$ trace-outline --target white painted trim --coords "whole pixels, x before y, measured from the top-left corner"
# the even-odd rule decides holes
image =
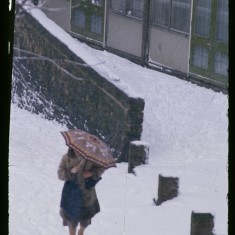
[[[107,14],[106,13],[107,9],[107,5],[106,0],[104,0],[104,4],[103,2],[104,6],[104,21],[103,28],[104,26],[103,37],[103,47],[105,47],[105,42],[106,28],[106,18]]]
[[[70,9],[69,20],[69,32],[71,32],[71,18],[72,12],[71,14],[72,9],[71,4],[72,4],[72,0],[70,0],[70,7],[69,5]]]
[[[191,10],[190,23],[189,36],[189,40],[188,55],[188,63],[187,67],[188,67],[187,71],[187,75],[189,75],[190,65],[190,61],[191,47],[192,31],[193,15],[193,10],[194,0],[191,0]]]

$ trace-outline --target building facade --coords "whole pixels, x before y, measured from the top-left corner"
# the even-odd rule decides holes
[[[186,77],[211,84],[218,87],[227,88],[228,80],[228,0],[69,0],[48,0],[46,4],[50,7],[56,7],[60,4],[68,7],[58,18],[58,12],[44,10],[46,14],[72,35],[83,40],[99,46],[107,50],[132,60],[141,64],[172,73],[179,74]]]

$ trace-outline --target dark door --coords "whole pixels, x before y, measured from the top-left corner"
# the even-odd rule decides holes
[[[228,75],[227,71],[228,67],[228,0],[194,0],[193,11],[192,31],[191,44],[190,69],[190,73],[209,78],[223,83],[227,85],[228,81]]]
[[[104,0],[71,0],[71,9],[70,30],[71,32],[82,36],[86,38],[101,42],[103,42],[104,38]]]

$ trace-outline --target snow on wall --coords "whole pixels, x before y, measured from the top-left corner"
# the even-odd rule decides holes
[[[69,119],[67,119],[68,128],[75,127],[88,131],[101,137],[109,144],[113,151],[114,155],[122,161],[127,161],[130,141],[140,139],[142,131],[144,100],[136,96],[131,96],[108,80],[111,77],[116,80],[115,76],[111,76],[110,72],[106,69],[102,76],[96,71],[84,62],[84,58],[80,59],[79,52],[74,53],[69,46],[56,38],[31,16],[25,12],[24,17],[17,19],[15,26],[15,45],[22,50],[21,55],[27,51],[44,56],[36,60],[29,59],[19,62],[29,71],[30,75],[25,77],[26,84],[30,83],[35,87],[35,91],[42,97],[57,106],[61,107],[64,112]],[[37,109],[37,112],[46,112],[48,117],[48,110],[42,107],[45,102],[37,104],[33,110]],[[61,110],[57,108],[49,115],[59,116],[61,120]],[[15,60],[21,59],[15,53]],[[94,63],[101,65],[98,61],[94,59]],[[57,61],[59,66],[54,66]],[[27,53],[23,56],[29,57]],[[21,102],[23,105],[27,102]],[[93,63],[89,60],[89,64]],[[82,56],[85,53],[81,52]],[[28,97],[26,95],[21,97]]]

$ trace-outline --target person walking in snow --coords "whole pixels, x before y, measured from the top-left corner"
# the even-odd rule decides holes
[[[63,156],[59,166],[58,173],[58,179],[65,181],[62,193],[60,207],[60,214],[63,220],[63,225],[68,226],[70,235],[75,235],[78,224],[80,224],[80,228],[78,231],[78,235],[83,235],[86,227],[91,224],[91,220],[96,214],[100,212],[100,207],[95,188],[96,183],[101,179],[101,175],[105,172],[105,168],[91,161],[85,160],[80,154],[69,147],[67,154]]]

